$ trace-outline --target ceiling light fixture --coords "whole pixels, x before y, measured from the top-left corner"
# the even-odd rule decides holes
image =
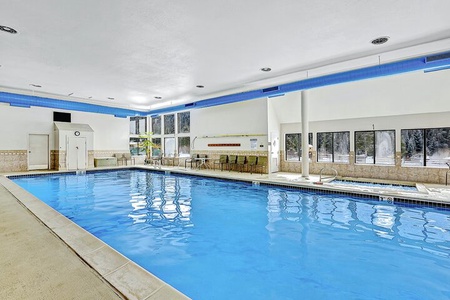
[[[154,98],[159,100],[163,98],[159,96],[155,96]]]
[[[204,88],[204,86],[202,85],[196,85],[197,88]]]
[[[36,84],[30,84],[30,86],[38,88],[41,88],[43,86]]]
[[[68,96],[70,96],[74,94],[75,93],[69,93]]]
[[[10,27],[6,26],[0,25],[0,31],[2,31],[13,34],[16,34],[17,32],[16,30]]]
[[[116,99],[113,97],[108,97],[107,99],[112,100]]]
[[[382,36],[384,37],[379,37],[372,40],[371,43],[374,45],[380,45],[386,43],[389,39],[389,37],[387,36]]]
[[[272,69],[268,67],[264,67],[264,68],[259,69],[264,72],[270,72],[271,70]]]
[[[89,96],[88,99],[92,99],[92,96]]]

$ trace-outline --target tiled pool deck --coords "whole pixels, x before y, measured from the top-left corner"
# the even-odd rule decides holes
[[[19,187],[5,176],[0,176],[0,268],[2,276],[0,278],[0,299],[24,299],[29,298],[58,299],[190,299],[143,269],[30,194]],[[319,177],[312,175],[307,181],[298,174],[287,173],[263,174],[253,174],[213,170],[194,170],[177,167],[167,167],[157,168],[146,166],[138,166],[146,169],[227,179],[248,181],[260,184],[281,185],[295,188],[324,191],[331,193],[363,195],[386,201],[417,203],[441,207],[450,207],[450,186],[423,184],[417,184],[418,191],[394,191],[389,189],[332,185],[327,183],[317,184]],[[7,174],[2,175],[19,175],[53,173],[48,171]]]

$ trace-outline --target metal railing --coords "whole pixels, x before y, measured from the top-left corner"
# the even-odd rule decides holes
[[[323,179],[331,179],[330,181],[334,180],[338,175],[338,173],[336,169],[329,167],[325,167],[320,170],[319,182],[322,182]],[[322,174],[324,170],[330,170],[334,172],[334,176],[323,176],[323,174]]]

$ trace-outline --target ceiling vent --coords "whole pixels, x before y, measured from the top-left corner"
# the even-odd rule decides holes
[[[446,53],[439,54],[437,55],[427,56],[426,59],[426,63],[448,59],[450,59],[450,52],[448,52]]]
[[[386,36],[384,37],[380,37],[372,40],[371,43],[374,45],[380,45],[386,43],[389,39],[390,38]]]

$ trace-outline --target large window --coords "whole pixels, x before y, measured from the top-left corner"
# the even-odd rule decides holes
[[[190,112],[183,112],[177,114],[178,128],[178,133],[189,133],[190,131]]]
[[[446,162],[449,162],[450,154],[450,128],[434,128],[430,129],[407,129],[401,131],[402,155],[402,166],[420,166],[443,167],[447,167]]]
[[[160,156],[162,152],[161,151],[161,138],[152,138],[152,141],[155,146],[156,147],[152,147],[152,156]]]
[[[152,126],[152,130],[153,134],[158,135],[162,134],[161,133],[161,117],[159,116],[157,117],[152,117],[152,123],[151,121]]]
[[[301,161],[302,151],[301,137],[301,133],[292,133],[290,134],[286,134],[285,139],[285,150],[286,156],[285,156],[287,161]],[[313,140],[312,142],[313,137],[312,133],[308,133],[308,141],[309,145],[312,145]]]
[[[164,134],[175,134],[175,115],[173,114],[169,114],[171,115],[164,115]]]
[[[175,155],[176,150],[175,145],[175,138],[173,137],[168,137],[164,138],[164,156],[167,157],[174,157]]]
[[[178,153],[179,157],[189,157],[190,155],[190,137],[179,137],[178,140]]]
[[[349,163],[350,138],[350,132],[325,132],[321,133],[317,133],[317,162],[326,162]]]
[[[366,164],[389,165],[395,165],[395,130],[388,130],[386,131],[359,131],[355,132],[355,162],[358,164]]]
[[[137,135],[141,134],[145,134],[145,133],[147,129],[147,117],[130,117],[130,134]]]
[[[146,154],[146,150],[144,146],[143,148],[140,143],[146,139],[138,138],[130,138],[130,151],[131,155],[137,156],[138,155],[144,155]]]

